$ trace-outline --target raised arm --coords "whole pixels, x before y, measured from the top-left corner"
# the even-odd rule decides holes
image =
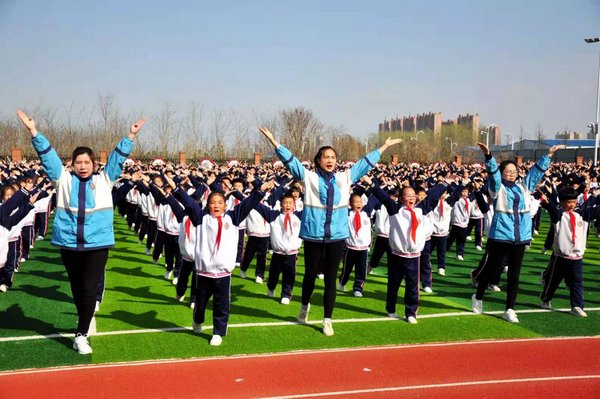
[[[29,131],[32,138],[32,144],[41,160],[43,168],[45,169],[48,176],[52,181],[57,181],[61,176],[63,169],[63,164],[56,152],[44,135],[37,131],[36,125],[34,120],[22,111],[18,109],[17,114],[23,124]]]
[[[273,146],[278,157],[283,163],[287,169],[291,172],[293,177],[298,180],[304,180],[306,170],[302,164],[287,148],[276,141],[272,133],[265,127],[259,127],[261,132]]]
[[[109,178],[113,182],[118,179],[122,172],[124,162],[129,156],[135,143],[135,138],[145,122],[145,119],[141,119],[132,125],[128,137],[123,138],[117,145],[113,152],[110,155],[105,168],[105,172]]]

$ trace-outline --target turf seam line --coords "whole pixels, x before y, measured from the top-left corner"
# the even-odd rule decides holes
[[[173,327],[153,329],[121,330],[102,332],[97,332],[89,336],[104,336],[166,332],[179,332],[193,329],[191,327]],[[278,327],[276,326],[312,325],[322,324],[322,320],[313,320],[306,323],[301,323],[296,321],[245,323],[229,324],[227,328]],[[0,343],[43,339],[69,338],[73,337],[73,333],[56,333],[58,334],[39,335],[12,337],[6,337],[0,338]],[[380,317],[378,318],[357,318],[333,320],[334,324],[349,323],[382,322],[398,322],[397,319],[386,317]],[[429,319],[445,317],[470,316],[482,316],[472,312],[452,312],[450,313],[441,313],[419,316],[418,319]],[[515,312],[518,314],[525,314],[551,312],[563,313],[567,313],[572,309],[568,308],[550,310],[540,309],[534,309],[522,310]],[[505,311],[492,311],[483,313],[483,315],[502,315]],[[213,325],[202,325],[202,331],[213,329]],[[600,311],[600,307],[584,309],[588,312]]]

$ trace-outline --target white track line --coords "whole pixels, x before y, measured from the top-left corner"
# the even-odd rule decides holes
[[[475,386],[481,385],[500,384],[529,383],[536,382],[563,381],[589,379],[600,379],[600,375],[581,375],[579,376],[566,376],[550,377],[528,378],[519,379],[497,380],[472,381],[466,382],[447,383],[423,385],[392,387],[359,390],[343,391],[339,391],[292,395],[284,396],[264,397],[259,399],[284,399],[305,398],[331,396],[340,396],[364,394],[369,393],[388,392],[409,390],[430,389]]]
[[[203,357],[199,358],[144,360],[136,361],[96,364],[85,364],[69,366],[58,366],[54,367],[0,372],[0,377],[11,375],[31,374],[80,370],[152,365],[161,364],[184,363],[192,363],[219,360],[229,360],[234,361],[240,359],[266,358],[281,357],[302,356],[327,353],[345,353],[349,352],[403,350],[405,349],[460,346],[483,345],[508,345],[518,343],[530,342],[551,341],[595,340],[600,339],[600,335],[597,336],[553,337],[483,340],[461,341],[430,343],[408,344],[377,346],[342,348],[331,348],[308,350],[296,350],[284,352],[222,356]]]
[[[154,329],[119,330],[115,331],[99,332],[89,335],[94,336],[101,336],[120,335],[183,331],[187,330],[191,330],[191,327],[174,327]],[[73,333],[58,333],[56,334],[9,337],[0,338],[0,343],[7,342],[46,339],[67,338],[73,338]],[[287,326],[302,325],[302,323],[288,321],[290,322],[266,322],[229,324],[227,328],[277,327],[275,326]],[[379,318],[365,318],[335,319],[333,324],[344,323],[384,322],[398,322],[398,320],[387,317],[381,317]],[[481,316],[472,312],[453,312],[449,313],[442,313],[418,316],[418,320],[447,317],[466,316]],[[548,310],[538,309],[521,310],[515,313],[519,314],[558,312],[567,313],[572,309],[569,308]],[[484,315],[500,315],[504,313],[503,311],[493,311],[489,312],[485,312]],[[595,308],[586,308],[585,312],[600,311],[600,307]],[[322,323],[322,320],[314,320],[307,323],[317,325]],[[203,330],[207,330],[212,329],[213,325],[203,325]]]

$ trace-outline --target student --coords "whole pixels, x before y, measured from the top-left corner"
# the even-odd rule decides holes
[[[361,194],[355,192],[350,197],[350,209],[348,214],[349,222],[349,236],[346,240],[346,251],[343,258],[343,264],[342,271],[339,277],[339,284],[338,289],[343,292],[353,270],[355,273],[355,278],[353,286],[353,292],[354,296],[359,298],[363,296],[363,290],[367,272],[367,261],[368,253],[371,242],[371,225],[370,216],[374,201],[367,202],[366,207],[363,203],[363,199]]]
[[[464,181],[456,190],[458,197],[453,203],[451,221],[451,228],[449,236],[446,243],[446,252],[450,249],[455,240],[456,242],[456,259],[463,261],[464,259],[464,250],[467,234],[467,228],[470,216],[470,209],[472,205],[469,199],[469,192],[468,181]],[[445,269],[438,269],[439,274],[443,276],[445,275]]]
[[[370,274],[372,270],[378,267],[380,261],[384,254],[386,254],[386,258],[389,265],[390,250],[389,241],[389,216],[386,207],[379,203],[374,206],[375,212],[375,221],[373,225],[376,236],[369,262],[367,273]],[[388,194],[394,201],[398,201],[398,192],[397,188],[389,190]],[[377,199],[373,195],[372,198]]]
[[[128,137],[123,138],[111,154],[103,171],[99,173],[93,173],[96,165],[93,151],[87,147],[77,147],[73,152],[71,159],[72,172],[68,171],[44,135],[37,130],[34,120],[19,110],[17,114],[32,136],[32,143],[40,158],[50,180],[54,182],[57,194],[57,203],[51,243],[59,247],[62,259],[68,274],[74,301],[77,309],[78,321],[73,348],[81,354],[91,354],[92,349],[88,341],[88,331],[93,317],[96,301],[96,292],[99,280],[105,269],[108,256],[108,249],[115,244],[113,229],[113,207],[111,191],[113,182],[121,175],[123,163],[133,148],[136,136],[144,123],[143,119],[132,125]]]
[[[504,256],[508,256],[507,293],[505,311],[502,318],[507,321],[513,323],[519,323],[517,315],[514,310],[519,286],[520,271],[526,245],[530,244],[532,231],[531,227],[532,221],[529,203],[529,193],[534,189],[541,178],[550,165],[552,155],[563,146],[554,146],[549,149],[548,154],[539,159],[535,165],[530,168],[522,181],[517,181],[518,173],[517,165],[512,161],[504,161],[498,166],[486,145],[482,143],[477,143],[485,156],[488,175],[488,190],[494,203],[494,214],[489,232],[487,247],[489,258],[478,277],[477,291],[472,297],[471,307],[474,313],[483,314],[483,298],[491,276],[502,264]]]
[[[281,304],[288,305],[292,298],[293,287],[295,283],[297,255],[303,240],[299,237],[300,227],[301,212],[294,211],[295,207],[295,201],[293,196],[289,193],[283,195],[280,201],[280,211],[273,210],[260,203],[256,209],[265,219],[270,225],[270,239],[273,252],[268,273],[267,286],[267,296],[274,297],[276,288],[279,280],[279,276],[282,275]]]
[[[276,150],[276,154],[297,181],[301,181],[305,188],[304,207],[301,223],[300,237],[304,240],[305,258],[305,273],[302,285],[302,303],[298,318],[299,323],[307,323],[310,305],[318,271],[324,274],[324,305],[323,332],[326,336],[332,336],[334,332],[331,319],[335,302],[338,268],[345,249],[345,240],[349,234],[347,210],[351,184],[355,183],[371,169],[388,147],[401,142],[401,140],[388,138],[382,147],[370,153],[343,172],[336,172],[337,164],[337,156],[335,150],[329,146],[321,147],[314,158],[315,171],[310,171],[286,148],[278,143],[269,129],[261,126],[260,131]]]
[[[419,301],[419,277],[421,252],[425,244],[426,237],[424,223],[424,215],[431,211],[433,205],[437,204],[439,193],[431,192],[425,200],[421,202],[420,207],[416,208],[417,197],[412,187],[403,187],[400,191],[400,205],[394,201],[375,183],[367,176],[363,179],[371,186],[371,192],[386,206],[390,219],[390,231],[389,236],[392,253],[388,268],[388,278],[386,300],[386,310],[388,317],[397,319],[396,306],[400,284],[405,280],[405,293],[404,300],[406,321],[410,324],[416,324]]]
[[[239,224],[261,200],[264,196],[264,192],[272,187],[272,182],[266,183],[256,187],[250,196],[243,201],[232,211],[226,211],[225,196],[220,192],[212,192],[208,197],[207,209],[203,209],[180,187],[176,187],[173,181],[168,180],[168,184],[172,186],[175,198],[180,201],[196,230],[195,264],[197,283],[196,303],[194,310],[192,327],[194,332],[200,334],[202,329],[201,325],[205,320],[205,312],[209,299],[214,296],[213,303],[213,335],[210,341],[210,345],[215,346],[221,345],[223,336],[227,335],[227,327],[229,316],[230,301],[231,273],[235,267],[235,263]]]
[[[577,191],[571,187],[564,187],[558,191],[560,207],[556,207],[547,202],[542,205],[548,212],[555,231],[553,251],[548,267],[542,274],[543,289],[541,295],[541,309],[552,309],[551,301],[560,283],[564,279],[569,289],[570,295],[571,314],[581,318],[587,316],[584,310],[583,279],[582,271],[583,265],[583,258],[586,247],[588,228],[589,223],[597,217],[600,213],[598,197],[594,197],[593,203],[577,209]]]
[[[430,215],[431,221],[433,225],[433,231],[431,237],[431,245],[430,252],[433,253],[435,249],[438,273],[443,276],[445,275],[446,263],[446,252],[447,240],[450,230],[452,207],[446,200],[448,197],[448,191],[444,190]]]

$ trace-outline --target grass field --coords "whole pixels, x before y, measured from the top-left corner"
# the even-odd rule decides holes
[[[243,280],[236,269],[232,280],[232,301],[229,333],[219,348],[207,345],[213,330],[209,328],[199,336],[191,333],[191,311],[188,306],[175,300],[175,286],[163,279],[164,265],[154,265],[121,217],[115,217],[116,248],[111,251],[107,269],[105,300],[96,316],[98,334],[90,338],[94,353],[83,357],[71,348],[76,316],[65,271],[57,250],[49,245],[49,240],[37,242],[31,259],[23,263],[11,291],[0,295],[0,370],[155,359],[202,357],[326,348],[503,338],[563,336],[588,336],[600,334],[600,280],[598,269],[600,265],[599,239],[590,236],[584,264],[584,281],[587,318],[579,319],[562,311],[539,311],[539,275],[550,257],[539,253],[548,226],[546,221],[525,257],[517,306],[520,324],[510,324],[500,319],[504,306],[505,292],[487,292],[483,308],[490,315],[475,315],[470,312],[470,297],[474,292],[467,273],[477,265],[482,253],[475,250],[473,242],[467,242],[465,260],[459,263],[449,251],[445,278],[434,274],[433,294],[421,294],[418,325],[412,325],[385,317],[386,268],[381,266],[368,278],[363,298],[354,298],[352,292],[338,293],[334,315],[335,336],[326,338],[320,331],[322,312],[322,281],[318,281],[313,299],[309,325],[297,325],[295,321],[299,308],[300,284],[303,274],[303,257],[299,258],[295,296],[289,306],[279,304],[278,299],[266,297],[266,285],[255,284],[252,264],[248,274],[250,278]],[[569,309],[568,290],[562,286],[552,303],[555,309]],[[403,305],[400,301],[397,312],[403,315]],[[206,320],[213,320],[209,310]]]

